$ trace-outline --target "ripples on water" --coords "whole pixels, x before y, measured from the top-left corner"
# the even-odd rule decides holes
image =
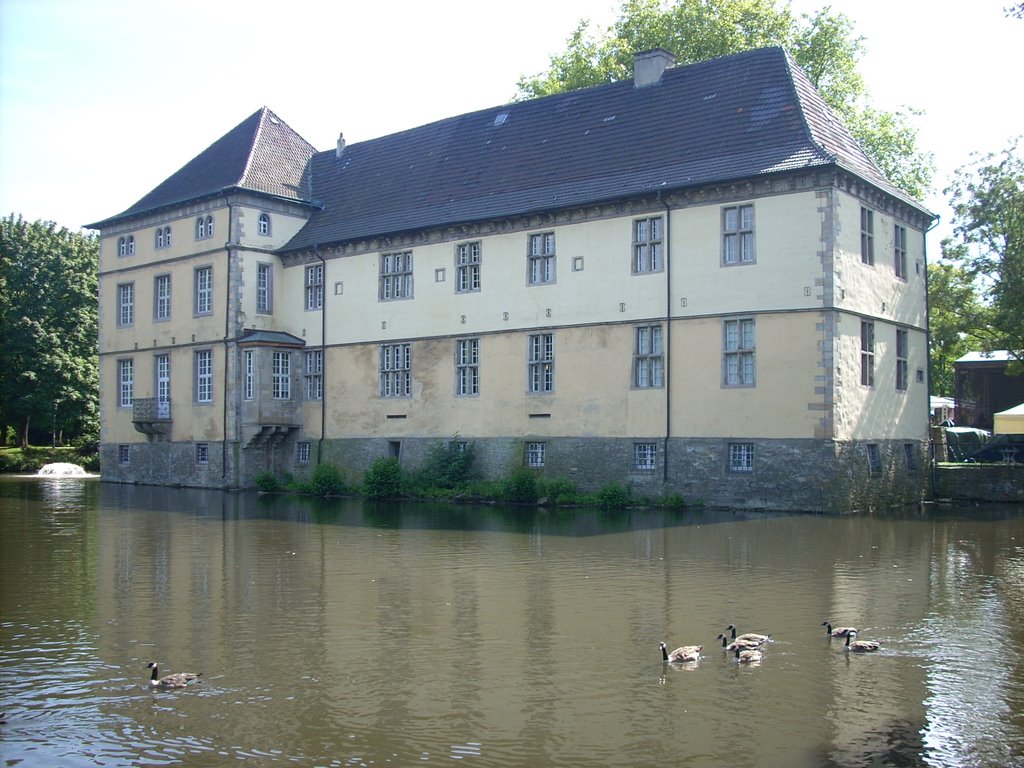
[[[9,713],[0,735],[6,765],[320,765],[641,766],[1013,766],[1024,753],[1024,663],[1019,652],[1024,605],[1024,527],[1015,511],[983,521],[946,518],[827,518],[686,513],[680,519],[646,513],[543,513],[490,509],[387,508],[150,489],[12,484],[0,481],[1,532],[0,707]],[[728,623],[774,635],[761,664],[738,665],[713,638]],[[823,619],[860,625],[862,638],[882,641],[879,653],[856,655],[824,636]],[[202,681],[185,690],[149,691],[145,662],[156,659],[162,672],[203,671]],[[662,665],[657,643],[705,645],[699,664]]]

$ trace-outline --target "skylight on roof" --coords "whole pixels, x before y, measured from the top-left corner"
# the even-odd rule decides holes
[[[494,118],[493,126],[496,127],[503,125],[507,121],[508,117],[508,112],[501,112]]]

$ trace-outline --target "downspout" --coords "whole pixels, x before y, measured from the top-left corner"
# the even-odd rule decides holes
[[[670,234],[670,227],[671,209],[669,203],[663,199],[660,190],[657,197],[666,209],[666,216],[663,241],[664,245],[665,280],[666,290],[664,358],[665,416],[665,423],[663,445],[663,485],[668,484],[669,470],[669,443],[671,435],[671,371],[670,358],[672,327],[671,281]]]
[[[322,463],[322,454],[325,437],[326,418],[327,373],[328,369],[326,351],[326,345],[327,285],[326,262],[319,249],[319,245],[317,243],[314,247],[314,255],[321,262],[323,277],[323,299],[321,309],[321,358],[322,362],[321,379],[322,394],[321,399],[321,415],[320,434],[317,451],[317,464]]]
[[[226,197],[225,199],[229,217],[228,222],[227,239],[225,245],[227,256],[227,268],[225,312],[225,328],[223,341],[224,353],[224,365],[222,398],[223,402],[222,433],[222,456],[221,467],[222,485],[226,484],[227,474],[228,440],[229,376],[230,365],[229,356],[232,306],[231,301],[232,253],[231,249],[232,241],[233,207]]]

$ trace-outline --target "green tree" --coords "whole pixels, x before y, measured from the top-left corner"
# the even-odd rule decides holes
[[[31,428],[35,434],[50,434],[55,442],[63,437],[98,437],[98,373],[97,350],[98,328],[97,292],[98,270],[98,243],[94,236],[72,232],[49,221],[28,222],[13,213],[0,221],[0,403],[0,440],[5,438],[9,426],[18,425],[22,446],[28,446]]]
[[[531,98],[630,78],[634,53],[659,47],[673,51],[679,64],[688,64],[746,50],[777,45],[787,48],[831,107],[840,116],[868,154],[895,185],[920,200],[929,191],[934,165],[932,155],[918,151],[914,110],[886,112],[867,105],[867,88],[856,66],[864,50],[863,37],[855,36],[853,22],[842,13],[833,13],[827,6],[814,13],[795,17],[787,3],[766,0],[624,0],[619,18],[609,30],[592,30],[589,20],[582,20],[568,40],[565,51],[552,56],[547,72],[519,78],[518,98]]]
[[[1015,358],[1017,371],[1024,370],[1024,160],[1019,153],[1020,138],[1016,138],[1004,151],[981,156],[957,170],[950,185],[945,191],[953,211],[954,236],[945,246],[943,255],[959,264],[979,287],[985,304],[989,332],[981,342],[984,350],[1005,349]]]
[[[972,276],[959,264],[948,261],[939,261],[928,265],[929,333],[929,349],[931,365],[931,394],[953,397],[954,389],[954,364],[957,359],[970,351],[984,346],[988,331],[985,309]]]

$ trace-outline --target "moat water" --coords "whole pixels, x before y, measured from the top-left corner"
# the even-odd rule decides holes
[[[868,516],[778,515],[719,512],[564,511],[475,506],[389,505],[103,484],[93,477],[4,477],[0,479],[0,713],[0,750],[4,766],[281,765],[324,766],[733,766],[1024,766],[1024,509],[1015,506],[937,507]],[[773,635],[760,664],[740,665],[715,640],[727,624]],[[860,638],[881,641],[878,653],[850,654],[820,626],[824,620],[860,628]],[[201,680],[183,690],[150,690],[146,663],[158,660],[161,673],[203,672]],[[696,664],[665,665],[657,643],[705,645]]]

